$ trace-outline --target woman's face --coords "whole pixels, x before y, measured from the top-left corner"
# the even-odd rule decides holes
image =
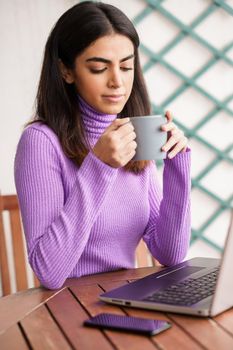
[[[118,34],[112,34],[98,39],[92,44],[84,50],[82,54],[78,56],[75,61],[75,69],[72,71],[73,75],[73,83],[75,84],[77,91],[84,100],[96,110],[108,114],[117,114],[121,112],[131,93],[134,77],[134,47],[132,42],[125,36]]]

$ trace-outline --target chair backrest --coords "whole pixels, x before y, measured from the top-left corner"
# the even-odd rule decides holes
[[[1,274],[2,294],[5,295],[13,293],[9,265],[9,261],[10,257],[8,256],[7,247],[7,239],[12,242],[13,262],[14,269],[16,282],[16,291],[24,290],[30,287],[27,278],[27,267],[26,263],[24,246],[23,237],[23,233],[17,195],[0,195],[0,270]],[[34,286],[36,287],[40,285],[40,284],[33,272],[33,278]],[[4,217],[3,214],[4,211],[8,212],[9,215]],[[10,220],[7,226],[6,220]],[[7,237],[8,234],[12,237]]]
[[[136,250],[136,267],[140,268],[141,267],[157,266],[161,266],[161,265],[150,253],[146,245],[143,240],[141,240],[138,245],[137,249]]]
[[[9,258],[7,250],[7,234],[10,234],[10,240],[12,243],[13,259],[14,263],[13,264],[15,273],[16,285],[16,291],[24,290],[30,287],[27,278],[27,271],[23,238],[23,233],[18,200],[16,195],[0,195],[0,266],[2,290],[3,295],[11,294],[13,292],[12,287],[9,265]],[[152,257],[143,241],[141,239],[136,251],[136,266],[139,267],[158,266],[159,264],[157,260]],[[41,284],[40,283],[32,271],[34,284],[35,288]],[[8,217],[3,218],[3,212],[5,211],[9,213]],[[8,225],[5,221],[9,219]]]

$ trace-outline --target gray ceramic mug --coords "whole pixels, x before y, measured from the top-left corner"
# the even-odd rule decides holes
[[[161,130],[161,126],[167,123],[166,117],[159,115],[153,115],[149,116],[135,117],[130,118],[131,123],[133,124],[136,135],[136,139],[135,140],[137,143],[136,153],[132,160],[157,160],[166,158],[166,152],[162,151],[161,149],[165,144],[167,140],[167,132]]]

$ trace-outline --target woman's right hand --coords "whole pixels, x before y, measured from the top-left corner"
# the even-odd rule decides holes
[[[121,119],[115,119],[109,127],[105,131],[101,136],[97,142],[93,149],[94,154],[102,161],[112,167],[117,168],[125,166],[128,162],[132,159],[136,152],[135,151],[137,145],[135,141],[136,136],[133,125],[130,122],[130,118],[125,118]]]

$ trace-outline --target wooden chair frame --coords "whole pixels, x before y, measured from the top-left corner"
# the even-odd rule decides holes
[[[12,243],[15,273],[16,279],[16,287],[17,291],[24,290],[29,288],[27,278],[23,238],[23,232],[21,222],[20,213],[17,195],[0,195],[0,267],[3,295],[11,294],[12,292],[9,267],[7,253],[6,236],[6,232],[3,217],[3,212],[5,211],[9,212],[10,224],[10,231],[12,239]],[[147,267],[151,265],[154,266],[159,266],[159,263],[150,254],[144,242],[141,239],[136,251],[136,257],[137,267]],[[35,287],[40,285],[38,280],[33,272],[34,283]],[[150,260],[151,264],[147,261]]]
[[[141,240],[138,245],[137,249],[136,250],[136,258],[137,266],[138,268],[142,267],[157,266],[162,266],[150,253],[144,241],[142,240]]]
[[[26,267],[25,252],[24,254],[23,234],[19,206],[17,196],[15,195],[0,195],[0,269],[1,275],[2,289],[3,295],[12,294],[11,279],[8,261],[6,239],[6,233],[5,226],[3,218],[3,212],[5,211],[9,212],[10,230],[12,241],[12,245],[14,265],[16,281],[16,287],[17,291],[24,290],[29,288],[27,277]],[[33,272],[34,283],[35,287],[39,286],[40,284]]]

